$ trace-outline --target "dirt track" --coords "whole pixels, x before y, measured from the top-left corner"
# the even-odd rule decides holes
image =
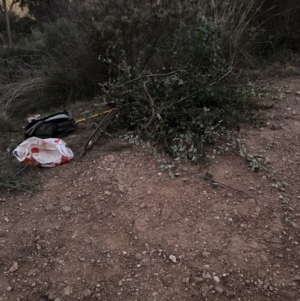
[[[5,193],[1,192],[0,209],[0,300],[95,300],[110,301],[214,300],[300,300],[300,187],[299,182],[300,136],[300,79],[275,82],[274,87],[280,87],[287,93],[283,99],[273,99],[275,107],[265,112],[268,122],[262,129],[241,129],[240,138],[248,152],[269,158],[268,171],[277,171],[274,176],[264,170],[253,173],[245,160],[234,153],[229,153],[215,157],[209,166],[180,165],[180,176],[172,180],[167,173],[160,170],[156,157],[148,154],[141,146],[135,145],[118,152],[111,152],[103,146],[96,146],[81,159],[76,156],[74,160],[64,165],[51,169],[38,169],[32,171],[42,178],[41,190],[36,195]],[[67,138],[68,145],[78,154],[83,143],[81,136],[85,129],[80,128],[76,134]],[[230,188],[215,188],[201,177],[208,171],[218,181]],[[276,188],[275,183],[283,185]]]

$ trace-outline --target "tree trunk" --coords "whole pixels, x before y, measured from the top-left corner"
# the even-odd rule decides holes
[[[7,4],[6,0],[2,0],[3,4],[4,18],[5,18],[6,28],[8,39],[8,46],[11,46],[12,42],[11,32],[9,19],[7,7]]]

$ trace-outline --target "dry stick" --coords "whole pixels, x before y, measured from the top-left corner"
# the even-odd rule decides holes
[[[115,86],[114,89],[117,88],[119,88],[131,83],[136,82],[134,81],[138,81],[145,78],[158,77],[162,77],[167,76],[178,73],[179,72],[183,70],[185,68],[180,69],[175,71],[173,71],[168,73],[156,74],[143,75],[139,77],[128,81],[121,85]]]
[[[245,192],[241,190],[239,190],[224,184],[216,180],[210,179],[200,174],[184,170],[180,168],[177,168],[180,170],[193,175],[196,175],[211,183],[212,184],[216,183],[219,186],[223,188],[228,189],[235,192],[239,194],[242,194],[248,197],[249,198],[251,198],[251,196]]]
[[[151,124],[155,118],[155,114],[154,101],[147,89],[146,84],[146,82],[144,82],[143,85],[143,87],[149,99],[150,105],[151,103],[152,115],[148,122],[144,128],[145,132],[147,129]]]

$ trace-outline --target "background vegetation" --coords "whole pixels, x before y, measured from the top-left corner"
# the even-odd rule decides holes
[[[13,118],[36,110],[65,107],[70,103],[84,99],[90,99],[98,95],[107,101],[113,100],[120,109],[119,122],[134,132],[143,134],[148,139],[163,146],[176,157],[196,161],[203,153],[203,143],[212,143],[231,129],[239,129],[239,123],[253,120],[252,111],[259,106],[253,99],[254,93],[241,70],[256,70],[270,62],[279,61],[283,68],[292,67],[297,70],[300,35],[300,8],[297,0],[259,0],[230,0],[226,1],[210,0],[163,0],[118,0],[114,1],[96,0],[19,0],[14,4],[27,9],[29,14],[21,17],[9,11],[11,46],[8,37],[7,24],[3,7],[5,1],[1,0],[0,34],[0,126],[2,131],[7,131]]]

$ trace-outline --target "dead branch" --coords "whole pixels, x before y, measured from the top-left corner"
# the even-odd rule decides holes
[[[155,110],[154,105],[154,101],[149,92],[147,89],[146,84],[146,82],[144,82],[143,85],[143,87],[147,95],[151,106],[152,114],[152,115],[148,122],[144,128],[145,132],[147,129],[151,124],[155,118],[156,113]]]
[[[10,12],[11,12],[14,5],[20,1],[18,0],[13,0],[10,6],[9,11]]]

